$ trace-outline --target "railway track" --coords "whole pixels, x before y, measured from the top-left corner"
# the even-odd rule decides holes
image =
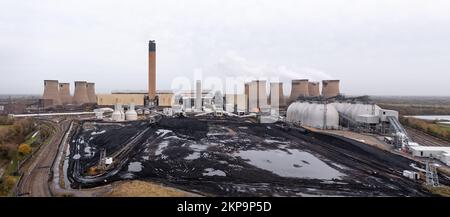
[[[69,125],[70,121],[64,120],[58,123],[58,122],[47,120],[40,120],[54,127],[54,133],[51,139],[48,143],[42,145],[38,152],[33,155],[29,162],[27,166],[23,167],[21,172],[22,176],[18,184],[17,196],[47,197],[52,196],[48,186],[49,176],[51,171],[51,167],[54,159],[58,151],[58,146],[63,136]]]
[[[410,128],[411,127],[406,127],[408,134],[414,142],[416,142],[424,146],[443,146],[448,147],[450,146],[450,142],[446,141],[441,139],[427,134],[423,132],[416,129]]]

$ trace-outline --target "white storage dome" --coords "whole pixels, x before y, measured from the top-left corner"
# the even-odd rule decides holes
[[[286,119],[288,122],[299,123],[303,125],[316,128],[337,129],[339,125],[339,117],[338,113],[336,109],[333,105],[329,104],[312,103],[302,102],[294,102],[288,107]]]
[[[381,108],[379,106],[371,104],[350,104],[350,106],[349,106],[343,110],[343,112],[346,116],[351,118],[353,120],[357,120],[357,117],[361,115],[374,115],[378,116],[380,114],[380,110]]]

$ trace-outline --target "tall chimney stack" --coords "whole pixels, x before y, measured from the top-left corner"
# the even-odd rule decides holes
[[[149,98],[151,102],[155,100],[156,96],[156,45],[154,40],[150,40],[149,43],[149,50],[148,75],[148,92]]]

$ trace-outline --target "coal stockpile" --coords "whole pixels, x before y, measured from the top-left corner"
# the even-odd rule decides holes
[[[177,188],[210,196],[397,196],[427,196],[431,195],[418,183],[402,176],[402,170],[410,169],[410,160],[353,140],[296,129],[285,128],[280,124],[257,124],[235,118],[204,118],[163,118],[155,124],[144,122],[117,123],[85,122],[74,135],[70,147],[68,175],[72,188],[89,188],[120,180],[135,179],[157,181]],[[113,157],[113,163],[102,170],[93,170],[99,164],[100,152],[104,148],[107,157]]]

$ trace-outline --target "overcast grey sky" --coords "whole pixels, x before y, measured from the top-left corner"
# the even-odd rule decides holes
[[[0,0],[0,94],[18,93],[23,94],[42,94],[44,79],[56,79],[71,83],[75,80],[86,80],[96,82],[98,92],[127,89],[142,90],[147,88],[147,45],[149,38],[157,41],[157,89],[170,89],[173,77],[193,75],[195,70],[202,70],[204,76],[230,76],[251,73],[268,76],[280,76],[283,81],[305,77],[316,80],[327,78],[340,79],[342,92],[349,94],[401,95],[450,95],[450,1],[426,0],[355,0],[305,1],[271,0],[222,0],[158,1],[66,0],[45,1]]]

